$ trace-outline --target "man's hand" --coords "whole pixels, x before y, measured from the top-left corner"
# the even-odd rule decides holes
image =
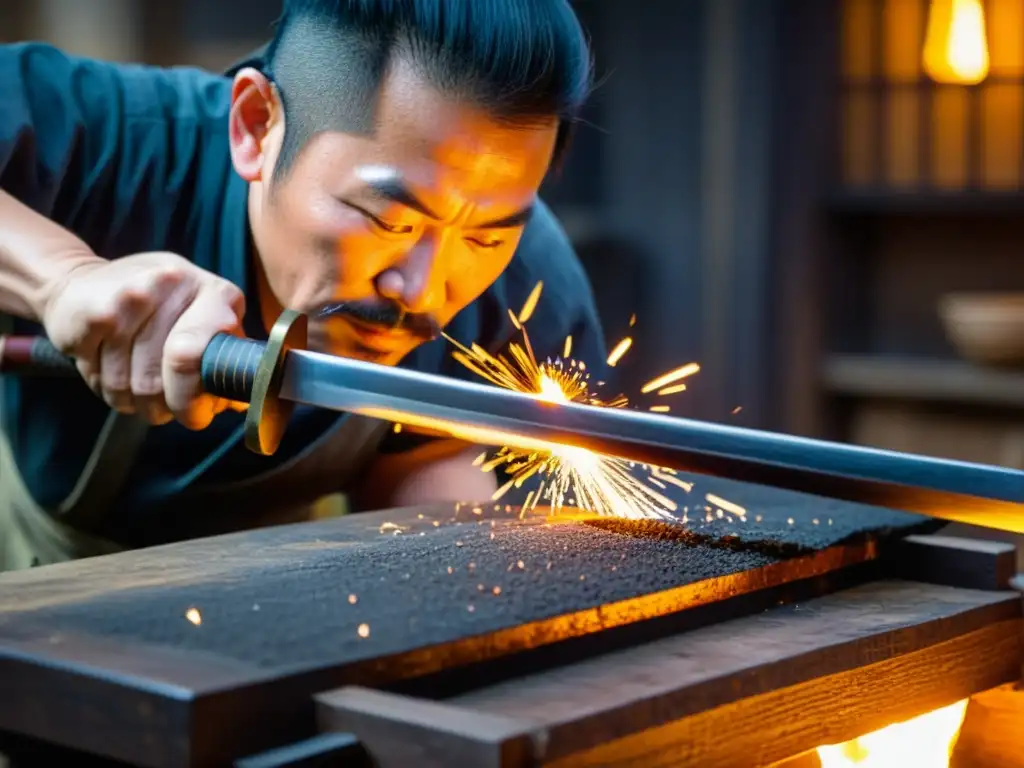
[[[193,430],[207,427],[217,413],[235,405],[202,393],[199,376],[202,355],[210,340],[218,333],[239,333],[244,312],[244,296],[236,286],[172,253],[152,252],[109,261],[100,258],[79,263],[47,290],[42,316],[46,333],[57,348],[74,358],[87,384],[118,412],[139,414],[152,424],[163,424],[175,419]]]

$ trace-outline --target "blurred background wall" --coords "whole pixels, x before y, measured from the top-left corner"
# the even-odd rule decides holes
[[[610,345],[630,333],[635,346],[618,367],[619,383],[628,394],[665,369],[696,360],[703,369],[671,403],[676,414],[1024,468],[1024,309],[1020,309],[1024,287],[1024,0],[974,0],[975,17],[958,19],[960,52],[935,43],[930,67],[923,54],[929,38],[947,42],[949,30],[930,30],[928,20],[947,0],[579,0],[575,6],[593,41],[599,81],[566,168],[547,183],[543,194],[563,220],[594,282]],[[0,40],[47,39],[72,52],[119,60],[220,69],[268,39],[280,0],[4,0],[0,5]],[[982,291],[981,304],[958,306],[950,326],[942,313],[949,293]],[[975,332],[969,345],[951,335],[949,327]]]

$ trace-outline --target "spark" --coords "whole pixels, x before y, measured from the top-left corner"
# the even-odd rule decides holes
[[[199,610],[193,607],[188,609],[185,614],[186,619],[198,627],[202,622],[202,618]]]
[[[634,519],[662,519],[677,521],[678,504],[662,492],[670,484],[689,492],[693,485],[677,478],[675,470],[647,465],[592,452],[586,449],[543,442],[528,448],[513,444],[514,435],[503,435],[505,444],[492,454],[483,452],[472,463],[486,473],[502,469],[509,479],[494,492],[491,500],[495,502],[532,479],[540,483],[528,492],[520,513],[523,517],[545,502],[553,515],[570,506],[593,514]],[[570,357],[574,339],[566,336],[560,358],[538,361],[525,326],[540,302],[543,284],[538,281],[519,312],[507,311],[513,327],[521,333],[521,340],[510,343],[505,353],[492,354],[475,343],[464,345],[445,334],[445,338],[454,346],[453,359],[493,385],[531,395],[549,404],[576,403],[605,408],[623,408],[629,405],[627,396],[601,397],[594,391],[585,362]],[[664,395],[685,391],[686,385],[680,381],[701,371],[694,361],[664,374],[645,384],[640,392]],[[606,361],[613,368],[632,347],[632,337],[626,336],[613,348]],[[666,414],[671,408],[666,405],[653,405],[649,411]],[[717,506],[740,516],[727,501]],[[628,322],[631,328],[636,323],[635,313]]]
[[[367,623],[363,623],[358,626],[357,631],[360,638],[368,638],[370,634],[370,628]]]
[[[745,520],[747,513],[746,509],[739,505],[729,501],[714,494],[709,493],[704,496],[708,502],[719,508],[719,510],[724,510],[733,514],[740,518],[741,520]]]
[[[665,396],[682,392],[687,390],[687,384],[678,384],[676,385],[670,386],[660,390],[656,393],[660,396]]]
[[[610,367],[614,367],[630,348],[632,344],[632,337],[625,337],[617,344],[607,358],[607,363]]]
[[[700,368],[699,364],[692,362],[664,374],[646,383],[641,389],[641,393],[646,394],[652,391],[661,389],[682,379],[693,375],[699,372]]]
[[[490,459],[486,452],[478,455],[473,464],[488,473],[502,468],[510,479],[495,491],[491,501],[497,501],[514,488],[521,488],[529,479],[540,478],[540,486],[529,492],[522,508],[523,516],[533,510],[544,500],[555,514],[566,507],[582,508],[593,514],[639,519],[655,518],[673,519],[678,504],[657,489],[665,489],[665,478],[675,474],[673,470],[639,465],[647,476],[642,480],[633,475],[636,463],[571,446],[555,446],[527,449],[505,444]],[[475,343],[464,345],[448,336],[444,336],[454,347],[453,358],[465,367],[495,385],[515,391],[534,395],[540,400],[554,404],[578,403],[601,407],[622,408],[629,404],[622,394],[606,400],[590,389],[590,376],[585,363],[565,356],[538,362],[524,324],[533,313],[540,298],[542,283],[537,284],[518,315],[509,310],[509,317],[514,327],[522,333],[522,341],[510,343],[507,354],[493,355]],[[696,363],[671,373],[659,388],[697,371]],[[617,362],[631,345],[631,340],[624,340],[609,354],[609,362]],[[566,340],[565,350],[571,349],[571,342]],[[687,484],[675,483],[688,491]]]
[[[519,324],[525,324],[532,316],[538,304],[543,286],[543,282],[538,282],[529,295],[520,312],[518,318]]]
[[[348,602],[351,604],[356,604],[358,600],[357,595],[351,593],[348,597]]]

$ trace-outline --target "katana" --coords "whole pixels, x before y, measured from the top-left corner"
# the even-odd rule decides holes
[[[204,390],[216,396],[247,403],[245,439],[248,449],[265,455],[276,451],[295,405],[300,404],[373,417],[432,430],[480,444],[549,450],[568,445],[644,464],[700,474],[720,476],[831,498],[891,508],[936,518],[1024,534],[1024,471],[876,449],[643,412],[572,403],[554,403],[502,388],[313,352],[306,349],[307,318],[287,310],[274,326],[266,342],[220,334],[211,341],[202,359],[201,378]],[[74,363],[41,337],[7,337],[0,353],[0,373],[76,373]]]

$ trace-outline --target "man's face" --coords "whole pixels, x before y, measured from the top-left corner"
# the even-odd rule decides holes
[[[250,172],[250,219],[263,273],[274,303],[311,314],[311,346],[336,354],[392,365],[438,331],[496,280],[513,256],[551,158],[557,127],[554,119],[544,126],[525,128],[504,126],[470,105],[457,103],[426,84],[411,67],[398,63],[385,80],[380,95],[374,136],[360,136],[336,132],[318,133],[306,143],[285,178],[270,182],[285,129],[279,108],[269,110],[264,134],[253,133],[259,146],[258,173]],[[246,178],[245,142],[231,131],[236,169]],[[245,92],[236,80],[235,116]]]

